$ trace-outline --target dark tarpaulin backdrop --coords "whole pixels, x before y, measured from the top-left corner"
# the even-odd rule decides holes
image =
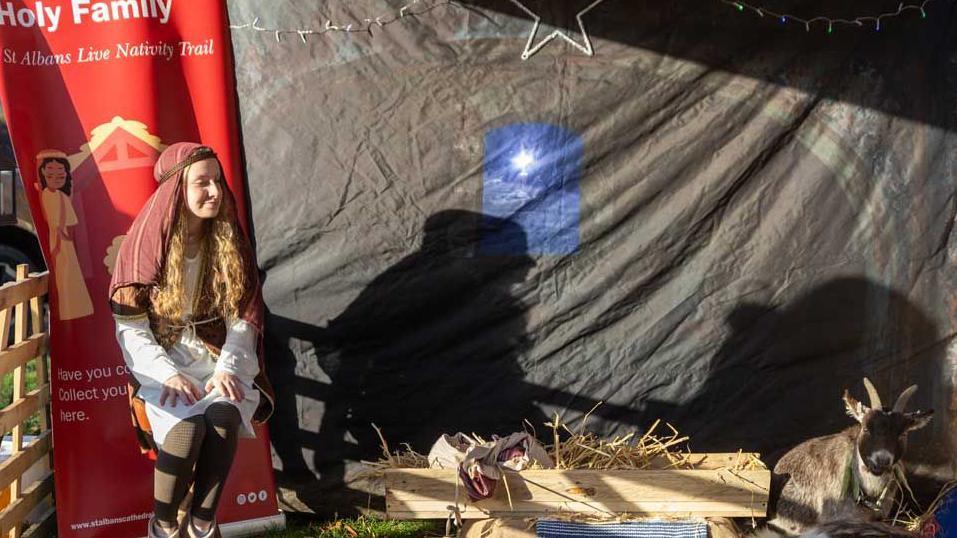
[[[473,0],[444,5],[365,33],[300,36],[233,29],[251,212],[268,309],[267,362],[281,400],[271,428],[282,499],[292,509],[324,512],[381,505],[367,494],[375,486],[357,479],[358,461],[379,455],[376,423],[394,448],[405,442],[424,452],[441,432],[510,433],[526,419],[543,433],[543,423],[556,411],[572,424],[601,400],[588,426],[606,434],[646,428],[660,417],[691,436],[694,450],[758,450],[771,462],[800,440],[848,426],[841,398],[844,388],[864,399],[861,377],[869,375],[888,401],[912,382],[921,385],[912,407],[937,409],[931,428],[911,438],[916,461],[943,465],[955,454],[955,321],[957,317],[957,237],[953,232],[957,202],[957,3],[941,0],[928,4],[926,20],[917,11],[882,21],[882,29],[814,26],[812,31],[708,0],[682,2],[607,0],[583,17],[596,51],[590,58],[557,39],[524,63],[520,58],[532,20],[507,0]],[[321,28],[396,13],[402,4],[377,0],[302,3],[235,0],[229,3],[231,23],[284,29]],[[767,8],[838,17],[897,10],[898,0],[834,3],[767,0]],[[574,14],[589,1],[527,1],[544,18],[540,38],[555,27],[575,29]]]

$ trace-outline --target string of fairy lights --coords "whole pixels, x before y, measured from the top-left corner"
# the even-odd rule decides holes
[[[883,20],[901,16],[910,11],[919,12],[921,18],[927,18],[927,6],[936,0],[924,0],[919,4],[910,4],[900,3],[895,11],[847,18],[834,18],[822,16],[815,16],[807,19],[794,14],[777,12],[757,5],[753,5],[743,1],[733,0],[719,0],[723,3],[731,6],[742,12],[749,11],[754,13],[761,17],[770,17],[778,19],[782,24],[797,24],[803,26],[809,33],[813,26],[819,25],[825,27],[828,34],[833,34],[835,25],[844,25],[862,27],[871,27],[876,31],[881,31]]]
[[[249,23],[230,26],[231,30],[250,30],[273,35],[278,43],[287,35],[296,35],[305,44],[308,37],[332,33],[373,33],[374,29],[405,20],[418,17],[444,6],[466,7],[454,0],[410,0],[393,11],[383,15],[355,19],[347,23],[335,23],[328,18],[320,27],[294,29],[272,28],[261,25],[259,16]],[[886,20],[918,12],[921,18],[928,18],[927,6],[938,0],[923,0],[919,3],[899,3],[897,10],[867,15],[839,18],[820,15],[809,17],[791,13],[780,12],[742,0],[716,0],[741,12],[749,12],[764,17],[778,19],[781,24],[802,27],[808,32],[815,28],[823,27],[828,35],[834,33],[835,26],[850,26],[880,31]],[[507,0],[519,7],[532,18],[533,24],[521,60],[527,60],[556,37],[567,41],[584,54],[592,57],[593,51],[582,17],[605,0],[596,0],[575,15],[585,44],[580,45],[563,30],[554,31],[536,45],[532,44],[542,19],[519,0]]]
[[[297,35],[303,43],[307,43],[307,36],[320,35],[333,32],[346,33],[365,33],[372,34],[374,28],[379,28],[409,18],[417,17],[442,6],[458,4],[453,0],[412,0],[394,11],[387,14],[359,19],[343,24],[335,24],[328,18],[320,28],[283,29],[263,27],[260,23],[260,17],[256,17],[252,22],[239,25],[230,25],[230,30],[250,30],[273,34],[277,42],[281,42],[283,35],[291,34]]]

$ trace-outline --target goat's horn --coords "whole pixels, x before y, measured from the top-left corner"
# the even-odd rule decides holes
[[[915,393],[918,388],[918,385],[912,385],[901,393],[896,402],[893,408],[893,411],[903,413],[911,396]]]
[[[883,407],[880,397],[875,387],[867,377],[863,377],[863,381],[870,400],[870,408],[877,410],[881,410]]]

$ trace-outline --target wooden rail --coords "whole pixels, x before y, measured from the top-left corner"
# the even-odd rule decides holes
[[[549,514],[584,513],[601,516],[627,514],[669,518],[746,517],[766,517],[771,475],[767,469],[737,470],[737,462],[749,461],[751,454],[733,454],[691,454],[686,461],[695,465],[693,469],[667,469],[667,461],[661,461],[661,468],[642,470],[554,470],[528,470],[517,473],[507,472],[490,498],[472,503],[468,499],[456,469],[390,469],[385,471],[386,503],[388,517],[398,519],[440,519],[449,516],[450,510],[463,519],[544,517]]]
[[[0,436],[11,441],[10,456],[0,463],[0,498],[7,501],[0,513],[0,536],[21,538],[26,530],[25,518],[48,499],[50,508],[45,511],[29,534],[34,537],[39,529],[49,529],[55,526],[52,504],[53,478],[50,464],[52,449],[49,413],[50,390],[47,359],[48,341],[48,325],[44,319],[41,300],[48,292],[48,273],[28,275],[27,265],[19,265],[17,269],[17,280],[0,287],[0,382],[5,382],[12,375],[12,401],[0,410]],[[29,443],[25,444],[26,422],[34,416],[38,416],[39,434]],[[25,475],[38,464],[44,467],[44,472],[29,483],[25,483]],[[36,380],[32,387],[27,387],[27,372],[32,362],[35,366]]]

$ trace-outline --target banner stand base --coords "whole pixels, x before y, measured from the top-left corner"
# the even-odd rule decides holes
[[[220,525],[220,531],[224,538],[252,536],[257,536],[267,531],[274,530],[283,530],[286,526],[286,519],[284,513],[281,512],[276,515],[268,517],[247,520]]]
[[[257,536],[265,532],[273,530],[283,530],[286,526],[285,514],[281,512],[276,515],[262,518],[247,520],[225,524],[219,526],[223,538],[236,538],[250,536]],[[142,538],[148,538],[144,536]]]

